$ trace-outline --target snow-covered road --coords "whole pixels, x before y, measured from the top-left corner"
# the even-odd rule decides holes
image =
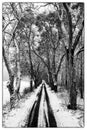
[[[43,88],[42,83],[29,97],[19,104],[19,108],[16,108],[14,109],[6,115],[3,121],[3,126],[6,127],[82,127],[79,124],[79,120],[69,111],[62,106],[61,103],[62,103],[61,99],[58,99],[58,98],[54,91],[52,91],[46,83],[44,87]]]

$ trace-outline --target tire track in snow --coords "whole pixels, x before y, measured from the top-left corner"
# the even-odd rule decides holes
[[[49,126],[47,127],[57,127],[57,124],[52,110],[49,99],[47,92],[46,87],[44,87],[46,100],[47,104],[48,114],[48,118]]]
[[[46,88],[46,86],[42,86],[40,92],[38,93],[38,97],[36,101],[34,103],[29,116],[28,123],[27,127],[57,127],[57,124],[52,110],[49,99]]]
[[[27,127],[37,127],[38,125],[38,116],[40,103],[42,92],[42,88],[43,90],[42,86],[41,89],[37,96],[38,96],[37,100],[35,101],[31,110],[30,113],[28,121]]]

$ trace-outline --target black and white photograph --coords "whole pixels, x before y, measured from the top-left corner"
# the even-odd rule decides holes
[[[5,128],[49,128],[83,128],[85,124],[85,106],[84,99],[85,101],[84,74],[84,52],[85,48],[84,46],[85,42],[84,37],[85,39],[85,6],[85,2],[45,2],[28,2],[2,2],[2,127]]]

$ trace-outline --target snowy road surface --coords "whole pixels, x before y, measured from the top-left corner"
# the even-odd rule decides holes
[[[29,117],[29,121],[27,127],[57,127],[57,125],[53,112],[50,104],[48,95],[47,90],[45,86],[41,86],[41,89],[38,95],[38,99],[37,100],[34,104],[31,110]]]
[[[72,113],[64,109],[61,105],[61,100],[59,99],[58,98],[54,92],[50,89],[48,85],[44,86],[40,85],[31,95],[31,96],[27,98],[24,102],[21,103],[19,108],[15,109],[14,109],[10,112],[6,116],[3,121],[3,126],[6,127],[82,127],[79,124],[79,120],[72,115]]]

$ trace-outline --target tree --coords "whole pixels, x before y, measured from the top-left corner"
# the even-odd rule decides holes
[[[26,19],[22,19],[24,18],[23,16],[25,12],[24,10],[23,12],[23,7],[22,3],[3,3],[3,57],[9,74],[10,85],[9,83],[8,87],[9,91],[11,96],[10,95],[11,108],[14,107],[15,103],[15,101],[16,97],[20,97],[17,95],[19,95],[20,83],[20,47],[21,39],[19,34],[18,36],[18,31],[22,29],[20,28],[24,29],[23,28],[26,23],[24,25],[22,21],[23,20],[27,20],[27,17]],[[10,46],[14,47],[15,50],[16,48],[16,56],[13,56],[13,58],[14,60],[10,62],[7,53],[9,53]],[[17,65],[16,66],[16,68],[12,67],[14,68],[10,69],[11,67],[11,62],[15,62],[13,64]],[[25,4],[27,8],[31,7],[30,4],[23,3]],[[12,52],[12,56],[14,53],[15,52]],[[16,72],[13,71],[16,70]],[[7,45],[7,49],[6,47]]]
[[[61,5],[63,9],[60,10],[62,12],[60,17],[58,10],[59,11],[59,5],[55,3],[54,7],[55,6],[57,8],[58,16],[60,19],[61,23],[61,27],[62,31],[67,38],[68,42],[68,47],[65,45],[64,44],[67,56],[67,60],[68,70],[69,78],[70,94],[70,108],[72,109],[76,109],[76,88],[75,81],[74,76],[75,78],[74,63],[74,54],[76,47],[79,43],[79,39],[82,34],[83,29],[84,25],[84,21],[82,12],[82,8],[83,4],[78,4],[80,5],[76,6],[77,11],[79,7],[79,11],[80,9],[79,13],[75,14],[73,14],[75,10],[74,11],[75,7],[73,9],[73,4],[71,3],[65,4],[67,3],[63,3],[63,6]],[[68,32],[65,26],[65,24],[63,20],[64,14],[65,12],[66,13],[67,21],[68,19],[68,24],[66,23],[67,28],[68,26]],[[76,37],[75,38],[74,40],[73,37],[74,33]],[[75,19],[76,16],[77,17],[76,21],[72,20]],[[76,31],[77,27],[79,31]],[[66,12],[63,11],[65,10]]]
[[[75,75],[74,60],[74,56],[78,43],[79,45],[79,40],[82,34],[84,26],[84,4],[82,3],[48,3],[47,6],[50,5],[50,4],[54,6],[56,14],[56,18],[55,23],[57,23],[57,25],[58,29],[62,32],[62,36],[61,40],[66,52],[66,61],[68,74],[67,78],[68,76],[68,85],[70,89],[70,103],[69,107],[72,109],[76,109],[76,88]],[[58,26],[58,25],[61,27],[60,29]]]
[[[2,51],[3,55],[3,56],[5,63],[6,66],[9,74],[9,79],[10,81],[8,85],[7,86],[10,93],[10,98],[11,108],[14,107],[14,102],[15,98],[14,95],[15,91],[14,84],[14,77],[15,77],[12,71],[9,61],[9,57],[8,56],[9,52],[9,48],[11,43],[14,36],[14,34],[10,34],[9,30],[10,31],[10,29],[12,29],[13,28],[12,33],[13,32],[14,33],[15,32],[15,28],[14,24],[16,20],[17,19],[12,18],[13,14],[12,14],[11,18],[9,15],[11,15],[11,7],[9,3],[8,2],[6,7],[6,3],[4,3],[3,6],[3,53]],[[9,29],[9,26],[12,25],[11,28],[12,26],[12,28]],[[8,10],[9,8],[9,12]],[[6,20],[7,18],[7,22]]]
[[[75,77],[76,77],[75,67],[77,62],[76,57],[81,54],[84,49],[84,45],[80,46],[80,37],[82,36],[84,25],[84,7],[83,3],[49,3],[42,5],[44,6],[48,6],[52,5],[54,8],[54,10],[47,13],[45,12],[41,14],[36,14],[35,11],[34,4],[32,3],[4,3],[3,6],[3,57],[9,74],[11,86],[9,88],[9,92],[12,92],[12,98],[15,97],[15,92],[17,96],[18,91],[19,93],[20,85],[20,73],[24,74],[24,70],[28,69],[26,73],[30,75],[31,92],[33,89],[33,81],[35,81],[35,87],[37,87],[42,78],[46,76],[46,80],[48,80],[49,84],[49,85],[53,90],[57,91],[58,75],[61,68],[62,72],[61,77],[64,78],[63,73],[63,67],[62,62],[66,63],[66,88],[69,88],[70,98],[70,103],[69,107],[72,109],[76,109],[76,81]],[[12,56],[8,51],[12,48],[16,49],[16,53],[13,53],[13,58],[12,61],[9,60],[8,53]],[[15,67],[11,68],[11,62],[15,64]],[[82,71],[81,73],[81,81],[82,79]],[[81,69],[82,67],[82,63],[81,63]],[[80,91],[83,88],[81,87]],[[26,65],[26,69],[24,68]],[[39,75],[41,75],[40,79]],[[84,58],[79,58],[82,59]],[[19,64],[22,63],[21,65]],[[15,68],[17,69],[12,69]]]

